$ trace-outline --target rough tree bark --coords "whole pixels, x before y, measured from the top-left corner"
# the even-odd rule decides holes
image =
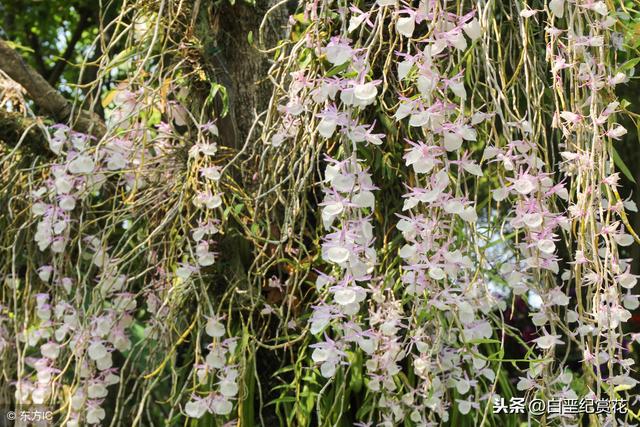
[[[270,58],[258,50],[256,46],[249,42],[249,33],[257,40],[263,18],[270,9],[278,4],[278,0],[258,0],[253,4],[237,0],[234,4],[226,2],[218,6],[209,6],[206,11],[210,36],[206,38],[211,44],[207,49],[210,54],[210,61],[220,82],[228,88],[230,113],[223,125],[231,129],[221,129],[225,138],[230,138],[226,145],[238,148],[242,146],[246,139],[257,114],[267,107],[272,91],[271,84],[266,78],[270,63]],[[281,4],[269,13],[264,28],[264,42],[266,47],[271,47],[286,36],[287,21],[289,13],[285,4]]]
[[[249,33],[258,41],[261,24],[269,11],[264,27],[263,40],[265,47],[271,47],[287,36],[287,24],[289,13],[287,6],[279,0],[256,0],[255,4],[242,0],[217,2],[210,0],[195,0],[194,34],[202,46],[200,57],[210,82],[224,86],[228,96],[228,114],[221,119],[218,115],[222,109],[222,97],[218,95],[214,101],[215,118],[220,134],[219,144],[239,151],[248,139],[251,144],[259,135],[258,129],[249,135],[257,115],[267,107],[272,93],[272,84],[266,77],[271,64],[270,57],[260,51],[256,45],[250,42]],[[238,235],[226,235],[219,243],[220,256],[228,263],[225,272],[228,282],[242,289],[248,289],[247,270],[251,263],[251,248],[248,241]],[[192,111],[199,111],[207,94],[192,87]],[[233,177],[241,185],[251,185],[250,174],[246,175],[241,171],[232,171]]]

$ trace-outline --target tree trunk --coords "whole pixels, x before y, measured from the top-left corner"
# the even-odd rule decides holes
[[[271,61],[269,56],[260,52],[255,44],[248,39],[250,34],[257,40],[263,18],[269,9],[277,4],[277,0],[257,0],[254,5],[239,0],[232,4],[226,1],[220,6],[209,5],[206,9],[209,33],[200,38],[208,42],[205,50],[211,58],[206,58],[212,65],[218,82],[226,87],[229,97],[229,115],[221,121],[220,126],[224,144],[238,149],[244,145],[256,116],[267,107],[271,93],[270,82],[266,77]],[[286,6],[282,5],[270,13],[264,26],[264,40],[266,47],[271,47],[286,36],[288,13]]]

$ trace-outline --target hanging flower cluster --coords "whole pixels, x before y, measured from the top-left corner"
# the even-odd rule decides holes
[[[198,187],[193,198],[193,204],[202,212],[198,220],[198,226],[193,229],[192,236],[195,246],[195,256],[198,267],[206,267],[215,263],[215,255],[210,247],[212,243],[209,238],[219,232],[219,221],[214,211],[222,205],[222,198],[218,189],[218,183],[221,177],[220,168],[212,161],[218,150],[216,142],[210,142],[210,137],[218,137],[218,131],[216,125],[212,123],[207,123],[199,126],[199,135],[203,138],[192,146],[189,152],[190,161],[193,162],[192,167],[199,175],[196,180]]]
[[[352,342],[366,353],[370,353],[375,346],[356,320],[368,293],[367,285],[376,280],[373,276],[377,259],[371,214],[375,208],[375,186],[367,169],[357,158],[358,147],[370,144],[381,145],[385,134],[374,133],[375,123],[361,124],[357,118],[359,112],[376,103],[379,81],[370,80],[370,67],[365,56],[352,49],[346,36],[332,38],[320,52],[331,65],[345,69],[331,78],[319,78],[314,81],[310,93],[310,103],[321,110],[314,116],[319,119],[316,130],[325,139],[338,138],[342,143],[342,152],[346,159],[341,161],[326,156],[326,168],[324,172],[324,199],[320,205],[323,226],[329,233],[324,236],[321,251],[322,259],[334,267],[332,275],[321,274],[316,282],[317,290],[327,297],[315,308],[311,318],[311,329],[316,334],[324,332],[326,340],[313,345],[312,360],[320,365],[323,377],[332,377],[340,363],[345,363],[346,352]],[[337,334],[335,339],[331,339],[325,327],[330,324]]]
[[[14,244],[14,255],[2,261],[2,282],[5,288],[0,306],[0,352],[11,368],[3,372],[15,391],[15,403],[25,408],[35,404],[54,409],[55,424],[73,426],[115,423],[145,424],[150,413],[143,407],[156,404],[150,390],[164,387],[167,367],[182,343],[188,342],[194,352],[184,361],[186,373],[171,389],[172,410],[182,416],[201,417],[203,410],[226,417],[232,412],[239,390],[240,363],[236,340],[222,322],[224,317],[213,315],[207,323],[206,313],[217,313],[218,301],[211,305],[208,279],[213,276],[216,262],[215,242],[228,214],[222,210],[226,201],[220,185],[222,171],[218,144],[217,112],[212,106],[213,95],[197,107],[184,95],[189,73],[181,61],[164,63],[147,54],[162,45],[165,53],[182,55],[184,46],[166,45],[159,26],[166,19],[176,24],[186,10],[136,4],[129,15],[123,11],[108,28],[113,41],[94,65],[99,65],[95,86],[78,91],[83,109],[92,109],[88,94],[100,96],[106,132],[99,138],[74,131],[79,104],[73,106],[69,123],[42,127],[47,152],[38,152],[27,170],[21,146],[6,156],[2,145],[3,166],[13,161],[18,179],[10,213],[11,233],[18,233],[25,252]],[[186,319],[187,307],[194,307],[192,324],[181,337],[175,335]],[[199,325],[212,340],[200,349]],[[123,401],[143,396],[135,409]],[[109,58],[122,43],[128,46],[120,55]],[[158,17],[156,28],[145,26]],[[185,386],[193,377],[198,387]],[[104,42],[99,37],[89,51]],[[198,119],[189,111],[198,109]],[[206,311],[199,303],[209,302]]]
[[[52,376],[61,371],[55,365],[62,349],[69,347],[81,367],[74,371],[80,380],[71,395],[67,425],[98,424],[105,418],[105,411],[101,404],[108,393],[108,387],[119,382],[118,369],[113,367],[112,352],[117,351],[124,353],[132,347],[127,331],[133,320],[133,313],[137,306],[135,295],[127,292],[128,276],[119,272],[122,261],[110,255],[105,236],[86,234],[78,240],[74,224],[79,219],[73,214],[86,204],[95,203],[103,193],[113,192],[111,181],[133,195],[151,182],[164,177],[156,173],[158,164],[171,164],[171,125],[162,122],[154,129],[149,129],[138,119],[145,107],[144,94],[121,89],[113,99],[114,106],[109,113],[109,130],[118,131],[118,136],[106,139],[99,144],[91,137],[75,132],[63,125],[54,125],[48,147],[63,161],[52,165],[44,186],[33,192],[32,212],[39,220],[34,237],[40,251],[51,251],[51,262],[38,268],[39,279],[64,293],[38,294],[36,304],[39,321],[24,334],[29,347],[40,346],[41,359],[27,358],[27,362],[38,379],[36,383],[24,378],[18,383],[16,395],[21,403],[45,403],[53,394]],[[196,182],[203,185],[194,192],[193,203],[202,213],[191,233],[195,248],[193,252],[194,264],[186,263],[176,269],[175,278],[185,282],[202,267],[211,266],[215,260],[209,237],[218,233],[219,221],[212,212],[223,203],[216,189],[221,170],[211,161],[217,150],[216,144],[209,141],[209,136],[217,136],[216,125],[209,123],[199,126],[199,134],[203,142],[195,144],[188,153],[198,175]],[[185,408],[188,414],[195,417],[204,402],[216,414],[228,414],[232,408],[231,399],[237,394],[237,370],[226,363],[228,353],[233,355],[235,346],[233,338],[213,345],[204,369],[197,368],[198,378],[204,383],[208,372],[218,370],[220,393],[201,400],[195,410],[193,401]],[[92,267],[96,269],[97,292],[90,295],[76,294],[75,278],[64,276],[67,261],[65,255],[76,241],[89,256]],[[145,331],[147,338],[156,338],[169,314],[161,301],[168,295],[166,272],[160,271],[153,290],[147,291],[147,308],[153,316]],[[182,115],[185,110],[173,104],[173,119],[183,126]],[[158,142],[151,150],[143,148],[145,139],[152,137],[154,131]],[[215,326],[208,325],[207,332],[213,337],[221,337]],[[94,312],[86,312],[82,305],[94,303]],[[131,228],[131,220],[125,220],[121,226],[125,229]]]
[[[531,344],[535,345],[543,354],[531,354],[539,361],[530,363],[525,375],[520,378],[516,386],[519,391],[536,391],[543,390],[558,399],[577,399],[577,395],[570,389],[571,375],[563,373],[562,369],[551,365],[556,346],[566,343],[561,339],[560,331],[564,321],[560,315],[560,310],[568,306],[570,299],[565,290],[555,282],[560,272],[556,244],[559,231],[570,231],[567,217],[556,212],[557,200],[568,201],[568,192],[563,183],[555,183],[552,174],[545,171],[546,166],[535,140],[535,135],[529,121],[516,122],[509,122],[508,134],[511,140],[503,147],[491,145],[484,150],[484,157],[488,162],[496,164],[498,179],[500,186],[492,191],[492,199],[499,204],[506,203],[512,207],[505,224],[519,236],[513,247],[516,257],[503,263],[498,270],[514,296],[537,295],[542,301],[540,309],[532,314],[532,323],[540,328],[539,337],[532,340]],[[557,382],[558,374],[562,380]]]
[[[53,375],[62,372],[55,366],[62,349],[70,349],[80,365],[75,373],[81,381],[71,395],[70,410],[67,425],[80,425],[81,412],[85,412],[86,424],[98,424],[106,415],[101,403],[108,393],[107,388],[119,382],[118,369],[113,367],[112,352],[116,350],[123,352],[128,350],[131,344],[126,332],[132,321],[131,314],[136,307],[134,296],[126,291],[127,275],[120,274],[105,245],[98,237],[88,234],[78,241],[72,224],[77,221],[74,212],[102,190],[108,175],[126,168],[137,160],[129,142],[123,139],[114,140],[96,149],[91,137],[72,131],[64,125],[54,125],[48,147],[63,161],[52,165],[44,186],[33,192],[32,212],[39,220],[34,238],[41,251],[50,251],[51,262],[38,268],[39,278],[48,286],[63,291],[36,295],[37,324],[25,332],[28,347],[40,346],[41,359],[28,358],[27,363],[33,368],[38,379],[38,386],[33,386],[28,379],[20,380],[18,392],[20,403],[44,404],[54,393]],[[91,263],[97,270],[97,293],[87,297],[77,293],[74,277],[65,276],[67,262],[65,254],[71,250],[71,244],[76,242],[89,254]],[[109,301],[94,313],[86,313],[82,306],[95,298]],[[136,178],[125,174],[124,179],[131,184]]]
[[[637,211],[634,202],[621,200],[618,190],[620,177],[614,170],[614,144],[628,131],[614,120],[620,106],[613,93],[616,85],[627,82],[628,76],[607,59],[621,48],[620,35],[614,31],[619,18],[604,1],[576,2],[550,1],[549,10],[547,56],[552,74],[555,104],[554,127],[561,132],[562,171],[570,182],[569,198],[566,229],[571,231],[573,244],[570,248],[571,266],[561,275],[565,284],[574,288],[577,305],[566,313],[566,330],[583,354],[582,361],[591,398],[621,399],[638,383],[631,375],[634,362],[627,357],[625,349],[626,338],[621,326],[631,318],[630,311],[639,307],[638,296],[632,293],[638,277],[630,273],[630,260],[623,258],[621,249],[635,242],[624,210]],[[540,348],[549,348],[561,342],[554,332],[537,340]],[[567,305],[570,299],[553,288],[548,295],[551,303]],[[604,423],[625,422],[608,413],[601,418]],[[541,249],[552,248],[552,243],[544,243],[542,239],[538,244]],[[546,324],[544,318],[538,324]]]
[[[193,244],[188,243],[193,261],[182,264],[176,271],[176,275],[183,283],[191,280],[193,274],[215,263],[215,253],[212,249],[214,242],[211,238],[220,232],[220,220],[216,213],[223,204],[222,194],[220,190],[221,168],[215,162],[218,149],[217,144],[211,139],[219,136],[217,127],[213,122],[198,125],[198,141],[189,149],[189,168],[193,175],[194,186],[192,203],[198,210],[197,225],[192,228],[190,234]],[[205,327],[205,333],[214,340],[206,347],[209,351],[203,363],[194,364],[193,371],[199,383],[206,391],[204,397],[194,393],[191,400],[185,404],[184,411],[187,416],[194,418],[200,418],[207,412],[218,415],[229,415],[233,409],[232,401],[238,393],[238,367],[231,362],[236,353],[237,339],[233,337],[225,339],[226,329],[221,319],[214,315],[209,317]],[[209,386],[211,379],[217,379],[213,387]]]
[[[473,12],[460,16],[447,12],[441,2],[429,2],[421,9],[400,11],[395,28],[401,36],[408,39],[407,50],[398,54],[397,75],[404,95],[399,98],[394,117],[400,126],[407,126],[418,141],[405,139],[408,146],[403,163],[413,174],[412,184],[408,188],[397,227],[406,243],[398,250],[403,263],[401,281],[411,302],[406,318],[407,333],[402,341],[402,349],[395,351],[398,363],[407,356],[418,379],[415,386],[399,396],[393,380],[386,381],[388,395],[380,406],[389,406],[393,415],[386,418],[387,425],[392,425],[407,417],[419,425],[426,425],[431,419],[430,412],[436,414],[443,422],[449,420],[449,407],[455,403],[461,413],[466,414],[484,398],[477,387],[481,381],[493,382],[495,375],[475,344],[493,337],[493,325],[485,318],[496,302],[474,266],[475,248],[454,230],[462,230],[463,235],[473,235],[478,217],[474,200],[464,183],[484,176],[481,167],[471,156],[470,146],[478,139],[475,126],[488,116],[483,113],[469,114],[467,108],[468,96],[463,80],[463,70],[451,74],[451,69],[460,70],[459,55],[482,36],[480,24]],[[427,37],[420,37],[413,26],[425,20]],[[419,36],[424,44],[414,50],[410,39]],[[453,388],[459,397],[454,400],[447,391]],[[469,348],[461,353],[460,348]]]
[[[513,384],[517,391],[550,399],[619,398],[618,391],[635,387],[630,360],[624,357],[625,336],[619,330],[639,303],[631,291],[636,282],[628,260],[621,259],[617,248],[634,242],[623,210],[636,208],[632,202],[621,200],[617,193],[620,178],[614,170],[611,142],[621,140],[627,130],[612,120],[620,105],[612,100],[612,88],[629,77],[606,67],[610,46],[620,47],[620,35],[611,31],[617,21],[605,2],[569,2],[552,0],[547,7],[546,48],[557,111],[547,119],[562,134],[560,174],[545,151],[549,128],[531,104],[523,109],[506,97],[529,97],[512,81],[496,80],[488,15],[494,10],[480,3],[466,10],[443,1],[425,1],[416,6],[386,1],[344,7],[325,2],[306,4],[304,19],[313,23],[290,53],[301,57],[301,69],[292,71],[286,102],[279,106],[270,143],[275,146],[315,142],[303,132],[312,128],[321,139],[346,141],[339,153],[348,154],[367,144],[379,145],[384,154],[394,152],[389,144],[402,144],[406,150],[399,166],[408,176],[397,228],[402,240],[397,253],[402,263],[399,287],[392,277],[368,279],[368,289],[350,286],[358,280],[351,261],[367,247],[360,245],[361,209],[365,209],[356,162],[329,158],[323,182],[328,184],[319,214],[326,229],[339,219],[341,225],[323,238],[321,257],[339,268],[339,274],[320,274],[316,286],[321,297],[312,314],[310,332],[325,333],[325,341],[312,345],[311,358],[329,378],[354,349],[348,342],[355,341],[364,355],[368,390],[374,396],[376,411],[364,412],[363,419],[393,426],[408,418],[418,425],[449,421],[452,409],[464,414],[477,411],[497,398],[498,367],[486,353],[494,344],[505,345],[504,314],[510,312],[506,297],[531,300],[533,336],[519,342],[527,351]],[[539,70],[528,36],[541,11],[516,1],[518,37],[522,47],[523,88],[544,91],[544,82],[530,80]],[[558,360],[570,343],[584,352],[582,377],[591,391],[585,395],[575,385],[576,372]],[[473,70],[474,77],[504,88],[503,94],[467,87],[469,56],[485,61],[484,75]],[[377,116],[393,134],[384,139],[361,120],[369,120],[368,105],[378,106]],[[491,187],[485,210],[480,211],[478,189]],[[500,234],[482,234],[500,222]],[[564,250],[575,253],[567,266]],[[366,301],[369,314],[362,316],[362,301]],[[333,336],[328,325],[341,325]],[[558,22],[569,24],[569,29],[557,29]],[[406,381],[407,370],[417,379]],[[478,96],[486,103],[479,110]]]
[[[325,333],[325,340],[313,345],[312,360],[320,365],[322,375],[328,378],[334,375],[337,367],[345,359],[348,343],[353,342],[366,352],[370,352],[372,347],[370,340],[354,320],[360,311],[368,291],[365,287],[372,279],[376,261],[376,255],[371,218],[365,211],[374,209],[375,199],[372,192],[375,188],[369,175],[352,156],[346,160],[340,161],[328,158],[324,181],[330,186],[325,191],[325,197],[322,203],[322,218],[325,229],[333,230],[324,237],[321,251],[323,260],[333,265],[336,273],[332,275],[320,274],[316,282],[317,290],[328,296],[314,310],[310,322],[311,331],[315,334]],[[335,340],[330,339],[326,329],[329,324],[340,334]]]
[[[195,365],[195,373],[200,385],[206,385],[210,377],[216,377],[216,391],[210,391],[203,397],[196,395],[185,405],[184,410],[187,416],[194,418],[201,418],[206,412],[219,415],[226,415],[232,412],[233,406],[232,400],[238,395],[239,386],[237,380],[239,373],[237,367],[231,363],[237,346],[237,340],[233,338],[223,339],[227,331],[221,320],[215,317],[210,317],[206,324],[205,331],[208,336],[215,340],[207,347],[209,351],[203,364]]]

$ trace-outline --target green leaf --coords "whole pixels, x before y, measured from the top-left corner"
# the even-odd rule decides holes
[[[640,57],[639,57],[627,61],[621,65],[618,69],[618,72],[624,72],[624,71],[633,69],[640,61]]]
[[[268,406],[280,403],[293,403],[298,401],[299,400],[295,397],[291,396],[282,396],[266,404],[266,406]]]
[[[349,61],[346,62],[340,65],[336,66],[332,68],[326,73],[325,77],[330,77],[334,76],[343,71],[346,70],[349,65]]]
[[[249,344],[251,340],[251,333],[246,325],[243,327],[242,344],[242,348],[246,355],[243,365],[243,386],[241,394],[241,417],[242,425],[250,425],[254,423],[255,417],[255,410],[254,405],[256,380],[254,375],[255,365],[255,355],[254,351]]]
[[[613,146],[612,148],[612,153],[615,166],[632,182],[636,185],[636,182],[631,172],[622,159],[615,148]]]
[[[626,99],[622,99],[620,102],[621,108],[622,110],[626,110],[629,105],[631,105],[631,102]]]
[[[120,66],[135,56],[138,52],[138,46],[132,46],[123,50],[116,55],[105,67],[105,71],[109,71],[112,69]]]
[[[162,121],[162,116],[161,112],[157,108],[153,108],[152,113],[149,118],[148,121],[148,125],[150,125],[154,126],[158,124]]]
[[[252,234],[258,236],[260,235],[260,227],[257,223],[253,223],[250,228]]]
[[[210,91],[205,101],[205,105],[211,105],[214,101],[219,92],[221,98],[222,104],[222,110],[220,113],[219,111],[220,117],[225,117],[229,110],[229,101],[228,92],[226,87],[220,84],[214,82],[210,82],[211,86]]]

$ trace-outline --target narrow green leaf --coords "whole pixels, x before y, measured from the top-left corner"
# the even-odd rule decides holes
[[[330,77],[334,76],[343,71],[346,70],[349,64],[349,60],[343,64],[336,66],[332,68],[326,73],[325,77]]]
[[[618,69],[619,72],[622,72],[633,69],[640,61],[640,57],[639,57],[627,61],[621,65]]]
[[[619,170],[632,182],[635,184],[636,182],[633,176],[633,175],[620,156],[617,151],[613,146],[612,148],[612,152],[614,163]]]

